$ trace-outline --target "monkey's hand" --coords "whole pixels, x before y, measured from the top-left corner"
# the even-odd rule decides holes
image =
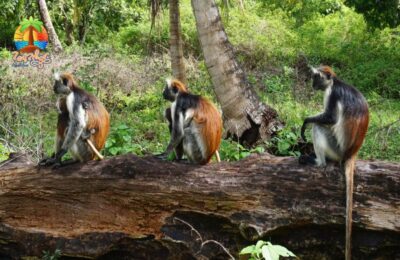
[[[302,126],[301,129],[301,137],[304,142],[307,142],[305,135],[305,132],[307,124],[306,121],[305,121]]]
[[[80,136],[82,140],[85,140],[90,139],[91,135],[95,134],[96,130],[94,129],[87,129],[83,131],[82,132],[81,136]]]

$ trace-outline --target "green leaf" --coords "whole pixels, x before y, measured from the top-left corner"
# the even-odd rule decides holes
[[[30,23],[28,21],[28,23],[21,25],[20,32],[24,32],[26,29],[30,27]]]
[[[289,143],[285,141],[282,141],[278,143],[278,150],[281,152],[285,152],[290,148],[290,144]]]
[[[118,126],[117,129],[121,130],[128,129],[130,128],[125,124],[122,124]]]
[[[109,149],[109,151],[113,156],[118,154],[119,150],[119,148],[115,147],[113,147]]]
[[[272,246],[274,251],[278,253],[280,256],[289,257],[295,257],[295,255],[290,251],[286,248],[282,246],[278,245],[270,245]]]
[[[269,253],[272,260],[279,260],[279,254],[273,249],[273,245],[269,242],[268,241],[268,245],[264,246],[268,248]]]
[[[240,251],[239,255],[250,254],[255,250],[255,245],[252,245],[248,246],[244,248]]]
[[[33,27],[39,32],[43,31],[42,30],[42,25],[43,23],[39,21],[34,21],[32,24]]]
[[[262,256],[263,256],[265,260],[273,260],[271,256],[269,251],[268,246],[263,246],[262,249]]]
[[[262,247],[263,246],[267,244],[268,243],[262,240],[259,240],[256,244],[255,248],[256,250],[260,250]]]

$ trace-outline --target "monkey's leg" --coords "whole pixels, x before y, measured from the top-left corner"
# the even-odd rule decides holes
[[[50,157],[44,158],[40,161],[38,165],[41,166],[49,166],[55,164],[56,160],[55,159],[56,155],[60,150],[64,140],[62,137],[57,134],[56,135],[55,146],[55,150]]]
[[[329,130],[324,127],[314,123],[313,128],[312,135],[313,141],[314,151],[316,155],[315,164],[318,166],[322,166],[322,167],[326,166],[326,152],[329,148],[328,135],[331,134]]]
[[[62,158],[67,152],[69,150],[77,143],[85,127],[85,121],[83,120],[85,116],[84,113],[83,109],[78,110],[74,113],[76,113],[75,118],[74,118],[70,121],[69,126],[67,130],[67,133],[60,150],[57,152],[55,158],[56,164],[61,165]]]
[[[183,150],[183,142],[181,142],[175,149],[175,153],[176,157],[175,160],[180,161],[184,159],[182,159],[184,151]]]

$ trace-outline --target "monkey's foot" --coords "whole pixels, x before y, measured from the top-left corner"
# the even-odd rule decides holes
[[[182,159],[175,159],[172,161],[184,164],[191,164],[191,163],[188,159],[184,159],[180,158]]]
[[[307,155],[301,155],[299,158],[299,164],[306,165],[316,165],[315,157]]]
[[[45,158],[41,160],[38,164],[40,166],[50,166],[55,164],[56,163],[56,159],[53,157],[49,157],[51,158]]]
[[[55,169],[70,165],[80,162],[78,160],[70,159],[71,160],[61,161],[63,162],[58,162],[54,163],[54,164],[52,168]]]

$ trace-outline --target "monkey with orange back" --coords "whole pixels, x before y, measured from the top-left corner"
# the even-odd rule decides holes
[[[98,152],[104,147],[109,131],[110,121],[109,114],[103,105],[92,95],[79,87],[71,74],[67,73],[61,74],[55,73],[54,91],[59,97],[57,102],[58,116],[56,137],[55,152],[50,158],[44,159],[38,164],[45,166],[53,165],[56,167],[77,162],[85,162],[101,156]],[[63,162],[62,157],[69,151],[74,159],[69,161]]]
[[[211,159],[214,154],[219,158],[218,150],[221,142],[222,132],[222,121],[220,113],[210,101],[199,95],[190,94],[185,85],[181,82],[177,80],[168,80],[163,93],[164,99],[172,102],[171,107],[165,110],[165,116],[168,121],[171,136],[169,144],[166,150],[161,157],[165,157],[174,151],[178,160],[182,159],[185,154],[187,158],[191,163],[200,164],[207,164]]]
[[[321,90],[325,92],[324,99],[324,111],[320,114],[305,119],[301,131],[301,137],[305,140],[304,132],[308,124],[312,124],[312,138],[316,157],[302,155],[299,159],[300,164],[309,164],[325,167],[327,159],[339,162],[341,164],[346,180],[346,229],[345,260],[351,260],[351,237],[352,223],[353,191],[353,184],[356,156],[365,138],[368,127],[369,119],[369,112],[367,102],[362,94],[355,88],[338,79],[330,67],[326,66],[322,66],[318,68],[311,68],[312,74],[313,88],[317,90]]]

